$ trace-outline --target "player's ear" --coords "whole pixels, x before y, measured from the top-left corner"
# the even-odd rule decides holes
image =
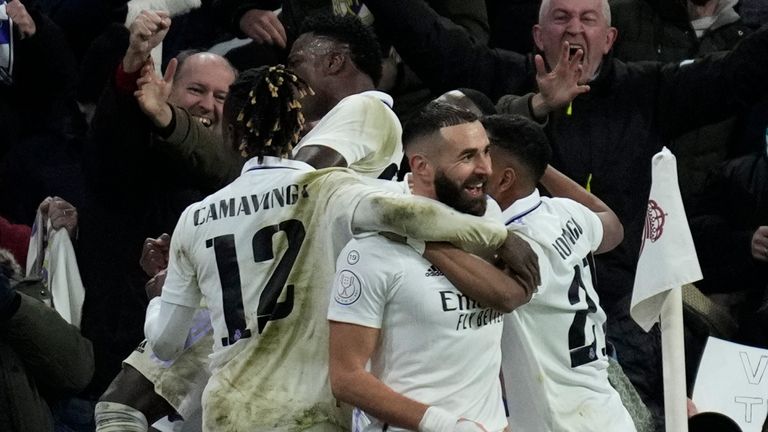
[[[432,168],[427,157],[422,153],[415,152],[408,159],[409,165],[412,173],[415,176],[422,178],[426,176],[430,176]]]
[[[498,186],[500,192],[505,192],[511,190],[514,186],[517,179],[517,174],[514,168],[510,167],[506,167],[500,177],[500,182]]]

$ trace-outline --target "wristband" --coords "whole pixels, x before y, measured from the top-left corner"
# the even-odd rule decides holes
[[[460,418],[443,409],[434,406],[430,406],[425,413],[420,422],[418,429],[419,432],[453,432],[459,419]]]

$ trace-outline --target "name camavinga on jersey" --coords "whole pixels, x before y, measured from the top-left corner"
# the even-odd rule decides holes
[[[271,208],[279,208],[296,205],[300,198],[310,197],[307,188],[307,184],[301,185],[292,184],[275,188],[270,191],[259,194],[222,199],[215,203],[211,203],[195,210],[193,214],[194,226],[199,226],[207,222],[227,218],[241,216],[248,216],[256,213],[261,210],[268,210]]]

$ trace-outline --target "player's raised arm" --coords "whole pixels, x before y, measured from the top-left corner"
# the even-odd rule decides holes
[[[624,235],[623,225],[611,208],[596,196],[592,194],[575,182],[551,166],[548,166],[539,182],[554,196],[568,198],[573,200],[585,206],[591,210],[597,215],[601,222],[603,227],[603,235],[601,243],[595,253],[601,253],[610,251],[622,242]]]

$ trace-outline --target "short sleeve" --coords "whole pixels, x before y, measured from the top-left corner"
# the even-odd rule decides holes
[[[590,250],[593,252],[597,250],[602,241],[604,231],[601,219],[592,211],[580,203],[573,201],[568,202],[573,206],[571,212],[573,216],[579,223],[583,223],[585,230],[590,236]]]
[[[171,238],[167,276],[162,292],[161,297],[164,302],[196,308],[199,306],[202,294],[199,288],[195,269],[191,257],[192,251],[189,247],[192,223],[189,218],[189,206],[182,214]]]
[[[391,256],[393,251],[379,235],[369,235],[365,237],[351,240],[344,248],[337,259],[336,272],[332,285],[328,316],[329,320],[359,325],[374,328],[381,328],[384,313],[387,302],[397,287],[397,263]]]

